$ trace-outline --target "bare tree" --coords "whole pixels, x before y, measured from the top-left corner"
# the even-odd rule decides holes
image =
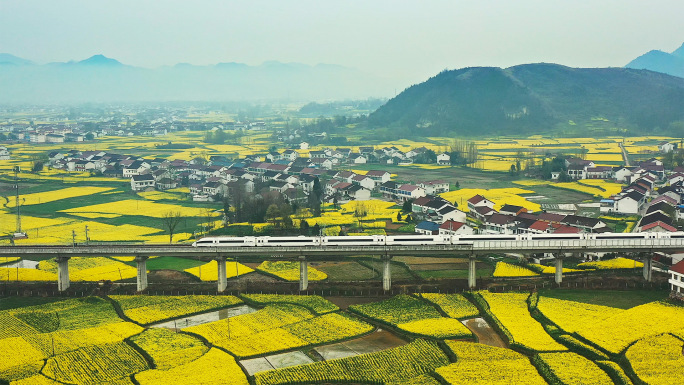
[[[180,211],[170,211],[163,214],[161,218],[163,227],[169,232],[169,243],[173,243],[173,236],[177,227],[183,219],[182,215]]]

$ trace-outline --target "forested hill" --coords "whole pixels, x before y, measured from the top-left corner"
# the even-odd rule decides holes
[[[445,71],[423,83],[408,88],[369,116],[370,127],[386,128],[386,133],[401,136],[524,134],[544,133],[554,130],[592,134],[609,133],[617,128],[640,132],[663,133],[684,127],[684,79],[650,71],[621,68],[580,69],[551,64],[529,64],[507,68],[479,67]]]

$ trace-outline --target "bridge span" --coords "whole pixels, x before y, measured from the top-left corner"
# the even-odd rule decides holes
[[[308,261],[334,260],[341,257],[359,255],[377,255],[383,258],[383,290],[391,290],[390,259],[396,256],[418,256],[441,257],[469,256],[469,287],[476,287],[475,261],[477,256],[493,253],[552,253],[555,257],[555,283],[562,283],[563,258],[590,252],[626,252],[639,253],[644,261],[644,278],[650,282],[652,271],[652,256],[654,252],[670,253],[684,248],[684,238],[638,238],[598,239],[498,240],[495,234],[486,238],[465,243],[410,245],[369,245],[271,246],[217,246],[167,245],[157,244],[135,245],[118,244],[114,245],[44,245],[0,246],[0,257],[54,257],[58,264],[58,290],[63,291],[69,287],[68,261],[72,257],[134,256],[137,264],[137,290],[142,291],[147,288],[147,277],[146,260],[152,256],[202,257],[216,259],[218,266],[218,292],[224,291],[227,286],[226,259],[257,259],[294,260],[300,262],[300,290],[308,290]]]

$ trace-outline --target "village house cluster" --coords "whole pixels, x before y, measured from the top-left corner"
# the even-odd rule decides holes
[[[232,194],[232,189],[241,188],[248,192],[254,192],[257,185],[266,187],[271,191],[281,192],[287,202],[305,202],[312,190],[316,179],[320,181],[324,194],[320,197],[323,202],[341,202],[351,200],[369,200],[373,193],[398,201],[412,200],[430,194],[438,194],[449,190],[449,183],[442,181],[430,181],[414,185],[391,182],[391,173],[380,170],[371,170],[364,175],[345,170],[337,171],[332,169],[333,159],[336,166],[353,165],[354,160],[359,158],[348,152],[337,150],[325,150],[326,158],[318,156],[318,152],[312,151],[309,157],[300,157],[297,151],[291,150],[258,154],[235,160],[222,156],[212,156],[206,161],[199,159],[188,161],[183,160],[149,159],[100,151],[85,151],[71,150],[66,152],[54,151],[48,155],[50,167],[66,171],[87,172],[110,177],[129,178],[132,191],[167,190],[182,186],[188,186],[194,201],[213,201]],[[347,154],[345,158],[335,157],[339,153]]]

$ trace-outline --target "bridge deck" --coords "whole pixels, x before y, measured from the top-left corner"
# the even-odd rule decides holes
[[[420,256],[446,257],[460,254],[477,255],[500,252],[539,253],[626,252],[669,252],[684,249],[684,239],[657,238],[653,239],[566,240],[475,241],[467,244],[441,245],[392,245],[358,246],[351,245],[339,246],[264,246],[218,247],[212,246],[194,247],[190,245],[163,245],[159,244],[131,245],[86,245],[64,246],[46,245],[6,246],[0,247],[0,256],[14,256],[27,257],[38,256],[73,257],[124,256],[168,256],[215,257],[219,256],[230,257],[294,257],[305,256],[309,258],[332,259],[336,257],[359,255]]]

